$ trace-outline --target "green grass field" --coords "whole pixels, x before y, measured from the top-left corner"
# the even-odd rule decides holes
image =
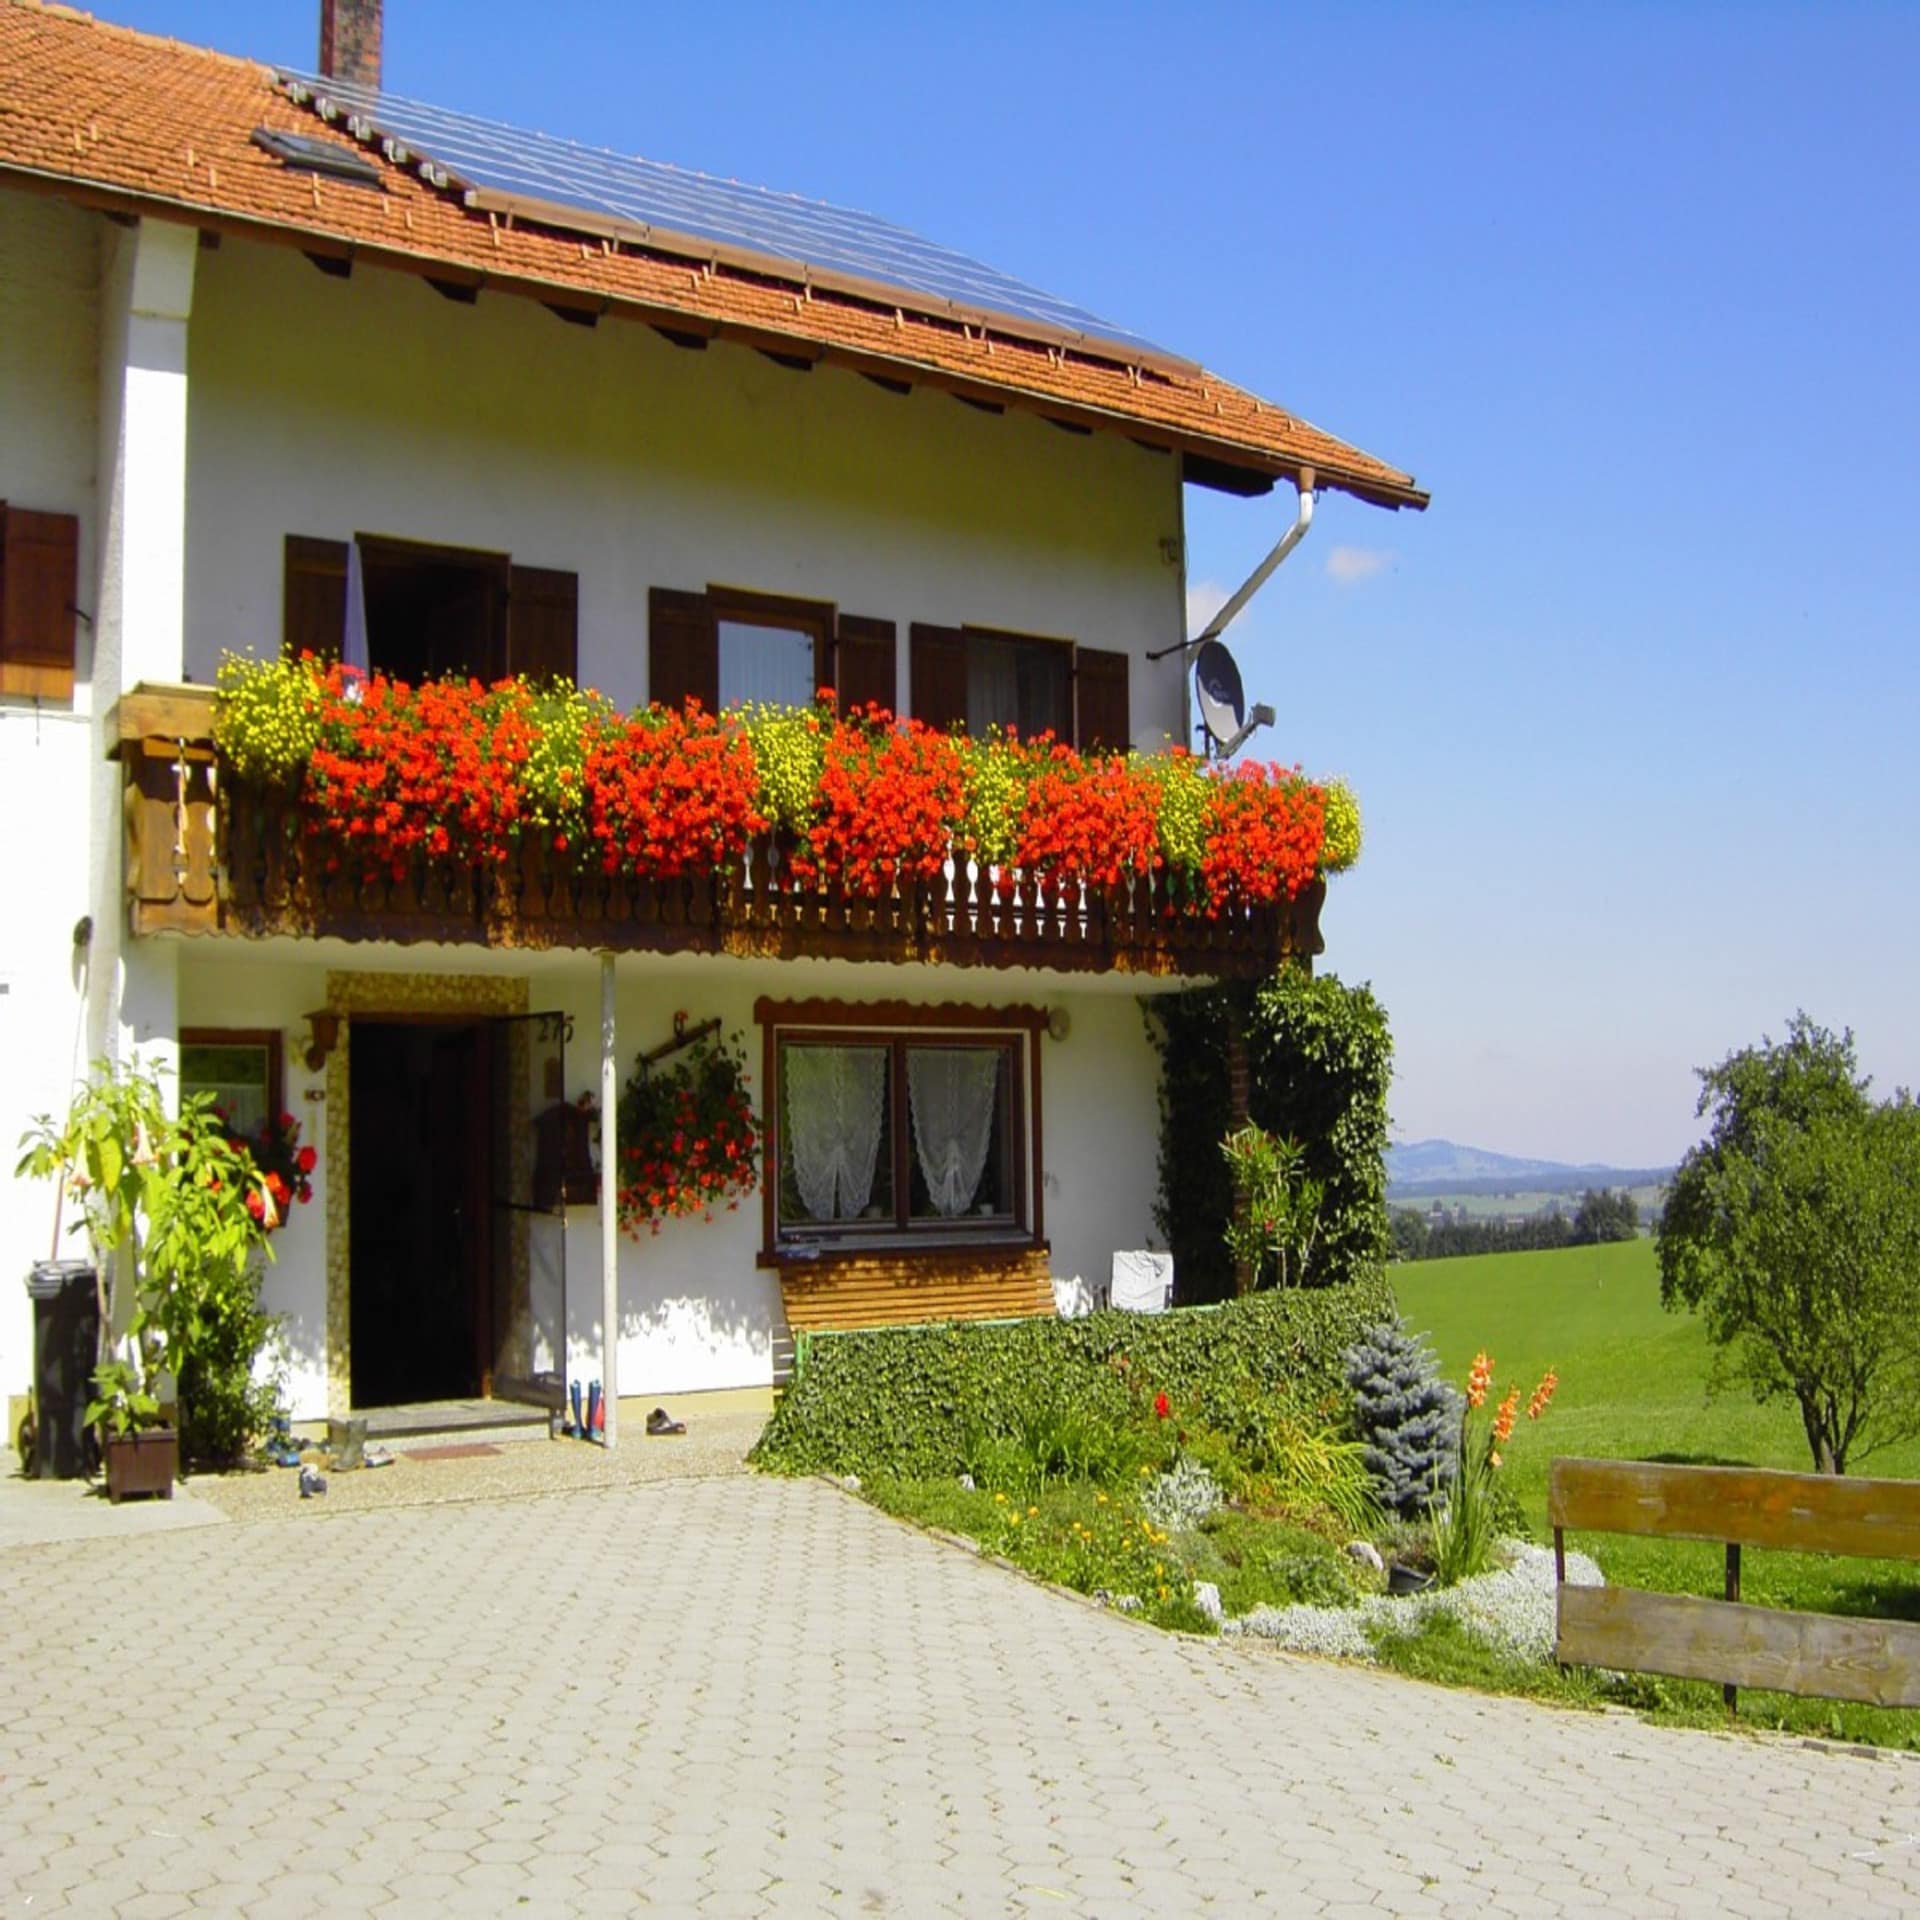
[[[1475,1354],[1484,1348],[1497,1362],[1497,1391],[1517,1380],[1528,1393],[1548,1365],[1558,1368],[1562,1386],[1546,1418],[1535,1428],[1523,1419],[1508,1456],[1513,1486],[1544,1541],[1547,1464],[1554,1454],[1811,1469],[1797,1413],[1788,1402],[1759,1407],[1743,1392],[1707,1397],[1710,1348],[1695,1319],[1662,1311],[1653,1243],[1641,1240],[1607,1246],[1408,1263],[1395,1268],[1396,1289],[1409,1325],[1428,1334],[1450,1378],[1462,1383]],[[1920,1566],[1755,1551],[1743,1556],[1743,1597],[1756,1603],[1920,1620]],[[1594,1555],[1612,1582],[1717,1596],[1722,1580],[1722,1551],[1702,1544],[1577,1535],[1568,1542]],[[1755,1694],[1742,1697],[1742,1719],[1920,1748],[1920,1716]],[[1717,1690],[1661,1681],[1656,1702],[1688,1718],[1716,1710]],[[1856,1462],[1855,1472],[1879,1476],[1920,1477],[1920,1445],[1907,1445]]]

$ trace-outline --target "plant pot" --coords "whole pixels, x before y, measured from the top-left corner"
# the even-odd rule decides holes
[[[153,1427],[104,1437],[103,1446],[109,1501],[116,1503],[130,1495],[157,1495],[171,1501],[178,1463],[178,1431],[172,1427]]]
[[[1388,1568],[1388,1591],[1391,1596],[1407,1597],[1424,1591],[1432,1585],[1434,1578],[1433,1572],[1395,1563]]]

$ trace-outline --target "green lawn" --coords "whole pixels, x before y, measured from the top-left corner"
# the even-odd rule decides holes
[[[1547,1366],[1557,1367],[1562,1384],[1548,1416],[1536,1429],[1523,1421],[1508,1454],[1512,1483],[1544,1541],[1547,1461],[1555,1454],[1809,1469],[1811,1462],[1796,1412],[1788,1403],[1758,1407],[1743,1393],[1707,1398],[1710,1349],[1696,1321],[1661,1309],[1653,1243],[1641,1240],[1608,1246],[1402,1264],[1394,1270],[1396,1289],[1410,1326],[1427,1333],[1450,1377],[1460,1382],[1481,1348],[1496,1359],[1499,1388],[1517,1379],[1528,1393]],[[1758,1603],[1920,1620],[1920,1566],[1755,1551],[1743,1556],[1743,1597]],[[1722,1555],[1716,1546],[1577,1535],[1570,1542],[1595,1556],[1610,1580],[1634,1586],[1715,1595],[1721,1590]],[[1920,1716],[1754,1694],[1742,1699],[1742,1717],[1920,1748]],[[1716,1690],[1662,1681],[1655,1690],[1662,1704],[1689,1717],[1712,1711]],[[1861,1474],[1920,1477],[1920,1445],[1908,1445],[1856,1463]]]

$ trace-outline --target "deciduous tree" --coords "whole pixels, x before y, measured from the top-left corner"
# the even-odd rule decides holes
[[[1852,1033],[1832,1034],[1798,1013],[1785,1040],[1738,1051],[1703,1073],[1698,1113],[1710,1122],[1708,1137],[1684,1157],[1665,1207],[1658,1238],[1664,1305],[1698,1311],[1719,1351],[1714,1384],[1744,1381],[1760,1401],[1789,1396],[1798,1407],[1816,1470],[1844,1474],[1851,1460],[1920,1431],[1920,1114],[1904,1091],[1876,1104],[1858,1071]]]

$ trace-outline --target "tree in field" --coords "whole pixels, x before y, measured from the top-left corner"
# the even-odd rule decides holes
[[[1713,1384],[1744,1380],[1759,1401],[1789,1396],[1798,1406],[1816,1471],[1845,1473],[1850,1460],[1920,1431],[1920,1112],[1905,1092],[1876,1104],[1858,1070],[1851,1032],[1834,1035],[1797,1013],[1784,1041],[1741,1050],[1703,1073],[1698,1113],[1710,1121],[1708,1138],[1685,1156],[1666,1201],[1658,1235],[1663,1305],[1700,1312],[1718,1353]]]
[[[1587,1189],[1572,1222],[1572,1242],[1578,1246],[1632,1240],[1638,1233],[1638,1207],[1631,1194],[1625,1190],[1599,1190]]]

